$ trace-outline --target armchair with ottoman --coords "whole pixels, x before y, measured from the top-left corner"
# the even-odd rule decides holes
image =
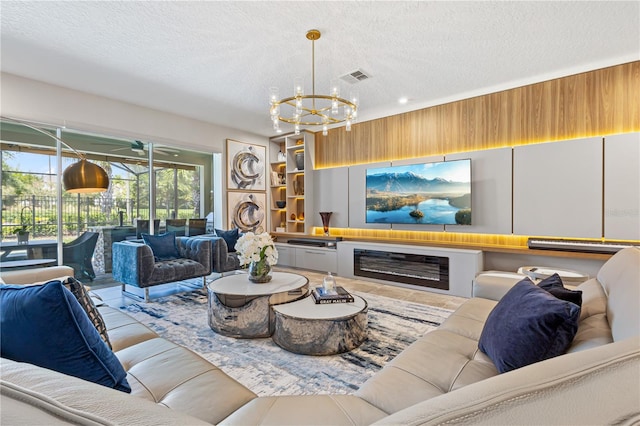
[[[436,330],[420,338],[350,395],[258,396],[197,355],[162,338],[121,311],[105,306],[99,307],[115,354],[126,372],[131,395],[30,364],[2,358],[1,424],[71,424],[209,424],[250,425],[254,424],[331,425],[378,424],[382,425],[491,424],[638,424],[640,418],[640,248],[627,248],[619,252],[606,262],[595,277],[578,286],[582,302],[580,310],[575,303],[562,301],[527,281],[492,281],[490,275],[475,280],[473,297],[465,303]],[[500,373],[494,360],[478,349],[496,313],[510,303],[521,303],[511,297],[523,287],[555,306],[565,306],[562,315],[569,315],[577,325],[575,336],[564,354]],[[515,306],[506,306],[514,316],[521,316]],[[563,328],[565,320],[552,326]],[[534,322],[544,314],[529,317]]]
[[[125,296],[136,298],[141,298],[137,295],[126,291],[126,284],[144,289],[144,300],[149,301],[149,287],[161,284],[170,283],[199,277],[203,278],[202,288],[206,285],[206,277],[211,274],[211,242],[205,239],[198,239],[190,237],[176,237],[172,232],[159,236],[142,234],[144,240],[124,241],[113,243],[112,249],[113,263],[113,279],[122,283],[122,291]]]

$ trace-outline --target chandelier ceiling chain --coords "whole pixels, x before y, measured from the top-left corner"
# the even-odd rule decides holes
[[[359,102],[356,92],[352,91],[349,99],[340,97],[340,88],[337,80],[331,80],[330,95],[316,94],[315,77],[315,41],[319,39],[321,35],[320,31],[314,29],[307,31],[306,38],[312,42],[312,93],[305,95],[302,79],[298,78],[294,79],[294,96],[279,99],[277,87],[271,87],[270,92],[270,115],[275,131],[280,132],[279,121],[295,125],[294,126],[296,136],[300,133],[301,126],[322,126],[323,135],[327,135],[328,125],[341,123],[345,122],[345,130],[350,132],[352,123],[356,121]]]

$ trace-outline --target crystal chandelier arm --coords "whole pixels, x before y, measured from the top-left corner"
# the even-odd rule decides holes
[[[285,103],[290,105],[295,106],[295,101],[297,98],[306,99],[314,99],[335,100],[343,104],[352,108],[357,108],[356,104],[346,99],[340,97],[336,97],[328,95],[303,95],[298,97],[294,96],[288,97],[272,103],[271,105],[280,105]]]

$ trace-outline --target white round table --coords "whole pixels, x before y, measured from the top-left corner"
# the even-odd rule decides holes
[[[524,266],[519,268],[517,272],[528,276],[533,280],[542,280],[551,276],[555,273],[557,273],[565,284],[576,285],[581,283],[589,279],[590,276],[577,271],[551,267],[537,266]]]
[[[221,277],[207,286],[208,292],[208,307],[209,325],[215,331],[226,336],[241,338],[269,337],[273,331],[273,315],[272,306],[297,300],[308,295],[308,279],[302,275],[283,272],[272,272],[272,280],[267,283],[254,283],[249,281],[246,273],[239,273]]]
[[[353,294],[354,302],[348,303],[316,304],[312,296],[290,303],[274,306],[275,318],[275,326],[272,338],[276,344],[291,352],[308,355],[329,355],[346,352],[356,348],[366,340],[368,320],[367,316],[368,306],[366,300]]]

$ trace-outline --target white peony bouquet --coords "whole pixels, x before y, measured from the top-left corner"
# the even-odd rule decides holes
[[[240,237],[236,244],[236,250],[238,253],[238,257],[241,265],[246,265],[252,262],[257,262],[266,261],[269,266],[273,266],[277,264],[278,258],[278,252],[269,233],[265,232],[259,234],[255,234],[252,232],[247,232]]]

